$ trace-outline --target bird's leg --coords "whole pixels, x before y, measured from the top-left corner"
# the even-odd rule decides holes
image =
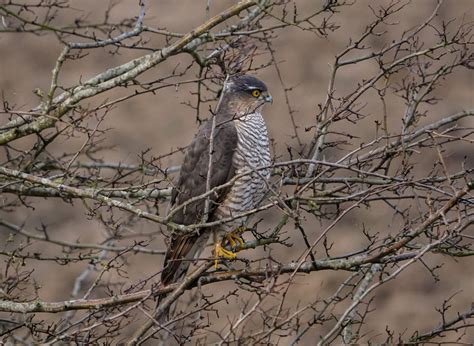
[[[227,241],[231,247],[231,248],[235,250],[235,252],[239,252],[243,245],[244,245],[244,241],[240,235],[246,231],[246,227],[242,226],[240,226],[233,231],[226,234],[225,239],[226,237]]]
[[[224,248],[221,243],[223,242],[219,239],[216,231],[214,231],[213,234],[215,247],[214,250],[214,265],[217,270],[218,262],[219,258],[231,259],[235,259],[237,255],[233,252]]]
[[[215,243],[215,248],[214,252],[215,256],[215,263],[214,263],[216,270],[217,268],[219,258],[223,258],[231,260],[235,259],[237,256],[236,254],[231,251],[228,250],[223,247],[220,242],[216,242],[218,243]]]

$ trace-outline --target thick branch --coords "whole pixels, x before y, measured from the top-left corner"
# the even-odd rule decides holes
[[[419,254],[418,250],[414,252],[380,258],[370,257],[366,255],[355,256],[350,258],[332,259],[328,259],[304,262],[300,265],[296,262],[263,268],[235,270],[221,272],[217,271],[202,275],[199,279],[200,286],[218,282],[245,279],[250,279],[267,278],[276,275],[294,273],[308,273],[325,270],[342,270],[351,271],[358,270],[361,265],[367,264],[399,262],[416,258]],[[34,313],[38,312],[57,313],[72,310],[80,310],[97,309],[121,305],[139,301],[151,295],[158,296],[166,294],[175,290],[181,283],[174,283],[165,287],[161,287],[153,291],[147,290],[105,298],[85,300],[81,299],[57,302],[46,302],[38,300],[33,302],[16,302],[4,300],[0,300],[0,311],[16,313]],[[196,287],[197,283],[187,287],[188,290]]]

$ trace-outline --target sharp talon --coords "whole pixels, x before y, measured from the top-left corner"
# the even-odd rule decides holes
[[[235,248],[235,247],[237,244],[233,237],[231,237],[233,236],[229,234],[226,238],[227,238],[227,240],[229,243],[231,247],[231,248]]]
[[[234,252],[230,251],[219,245],[219,257],[222,257],[226,259],[235,259],[237,256]]]
[[[244,242],[242,238],[241,237],[237,237],[234,239],[238,242],[236,243],[239,243],[239,250],[241,249],[244,244]]]
[[[244,226],[242,226],[237,228],[233,231],[226,234],[225,237],[227,244],[229,244],[232,250],[226,249],[215,237],[214,262],[214,268],[217,269],[219,260],[219,258],[223,258],[228,260],[232,260],[237,257],[236,252],[240,251],[244,244],[244,240],[239,235],[247,230]]]
[[[217,269],[219,258],[223,258],[226,259],[231,260],[235,259],[238,256],[233,252],[224,248],[220,243],[216,243],[215,246],[214,257],[215,255],[214,264],[215,269]]]
[[[240,234],[246,231],[246,228],[243,226],[237,228],[233,231],[227,234],[226,235],[225,237],[231,248],[235,249],[236,252],[240,251],[240,250],[244,244],[243,240],[240,236]]]

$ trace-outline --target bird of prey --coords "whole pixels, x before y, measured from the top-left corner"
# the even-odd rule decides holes
[[[235,258],[236,254],[221,244],[225,237],[231,245],[242,245],[242,240],[238,235],[247,218],[234,216],[256,208],[268,190],[269,168],[271,161],[266,124],[261,112],[264,104],[273,100],[263,82],[251,75],[241,75],[227,78],[213,119],[206,122],[200,129],[186,151],[179,178],[172,192],[170,213],[172,222],[185,225],[199,224],[203,221],[216,221],[234,218],[215,227],[199,229],[195,232],[183,234],[173,233],[168,248],[161,277],[162,284],[166,285],[179,281],[186,273],[192,260],[200,255],[212,233],[214,244],[214,256],[229,259]],[[202,198],[198,198],[208,190],[213,192]],[[212,190],[222,185],[225,187]]]

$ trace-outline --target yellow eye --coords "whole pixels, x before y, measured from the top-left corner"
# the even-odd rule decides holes
[[[252,96],[256,98],[258,98],[261,94],[260,90],[253,90],[252,92]]]

